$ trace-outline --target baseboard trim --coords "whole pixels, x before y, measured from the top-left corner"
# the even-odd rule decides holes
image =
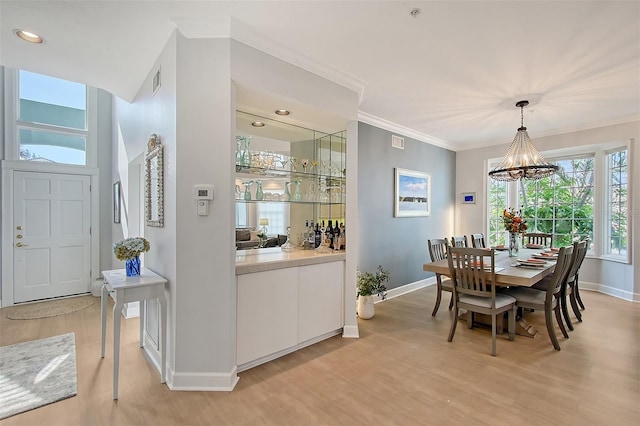
[[[343,332],[342,337],[345,338],[359,338],[359,330],[357,326],[346,326],[343,328]]]
[[[237,371],[241,372],[278,358],[314,344],[326,339],[342,333],[344,329],[342,328],[321,335],[315,338],[303,342],[296,345],[257,359],[252,361],[247,362],[241,365],[237,366]]]
[[[436,284],[436,280],[435,276],[429,278],[418,281],[388,290],[386,299],[388,300],[418,290],[422,288],[428,287]],[[383,301],[381,297],[378,296],[374,296],[374,303],[378,303]]]
[[[167,368],[167,384],[170,390],[175,391],[233,391],[239,379],[235,366],[230,372],[226,373],[193,372],[185,373],[177,373],[171,369]]]
[[[627,291],[602,284],[589,282],[579,281],[579,289],[593,291],[601,293],[618,298],[628,301],[635,302],[640,302],[640,294]]]

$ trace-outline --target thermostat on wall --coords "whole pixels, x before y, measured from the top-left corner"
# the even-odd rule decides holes
[[[214,200],[214,186],[209,184],[198,184],[194,186],[194,198],[197,200]]]

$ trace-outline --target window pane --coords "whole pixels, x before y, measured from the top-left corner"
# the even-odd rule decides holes
[[[617,255],[627,255],[627,237],[628,233],[627,226],[628,209],[627,190],[627,150],[622,150],[617,152],[609,154],[607,160],[609,180],[608,181],[608,210],[607,214],[608,222],[608,230],[609,236],[608,240],[607,253]]]
[[[29,122],[46,124],[82,130],[86,130],[86,86],[84,85],[28,72],[21,70],[19,76],[20,111],[19,120]]]
[[[38,161],[80,165],[86,165],[86,140],[84,136],[27,129],[19,129],[20,160]]]

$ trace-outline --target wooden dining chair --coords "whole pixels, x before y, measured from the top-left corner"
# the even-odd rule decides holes
[[[451,246],[456,247],[469,247],[468,242],[466,235],[465,236],[457,237],[455,236],[451,237]]]
[[[451,297],[449,305],[449,310],[451,310],[453,306],[453,285],[451,280],[447,277],[443,278],[441,274],[436,274],[436,278],[437,292],[435,305],[431,316],[435,316],[439,308],[443,291],[451,292]],[[447,253],[448,241],[445,239],[434,239],[432,240],[428,240],[428,248],[431,261],[434,262],[446,259]]]
[[[577,305],[574,289],[577,278],[578,271],[587,250],[587,241],[573,242],[573,253],[570,262],[569,271],[566,276],[562,285],[560,298],[561,306],[561,310],[566,324],[569,330],[574,330],[574,328],[569,315],[567,303],[567,298],[569,298],[576,317],[581,321],[580,312]],[[552,281],[552,277],[550,276],[533,285],[532,288],[540,290],[546,291]]]
[[[492,326],[492,355],[496,356],[497,316],[508,311],[508,336],[511,341],[515,339],[516,299],[511,296],[496,292],[496,286],[491,284],[496,282],[495,269],[495,252],[477,248],[448,247],[448,261],[450,273],[453,284],[453,295],[454,301],[452,321],[448,338],[449,343],[453,340],[458,320],[458,310],[463,309],[467,310],[469,328],[473,328],[473,313],[475,312],[491,316]]]
[[[473,248],[486,248],[486,246],[484,236],[482,233],[474,233],[476,234],[471,234],[471,240]]]
[[[540,245],[544,247],[549,247],[549,248],[553,247],[553,234],[547,233],[524,233],[522,237],[522,243],[525,248],[529,245]]]
[[[586,254],[589,250],[591,241],[590,239],[585,239],[586,245],[584,253],[580,261],[576,275],[575,280],[572,291],[572,293],[575,302],[579,305],[580,309],[585,310],[585,307],[580,296],[579,288],[578,283],[578,279],[580,268],[586,256]],[[576,315],[579,321],[582,322],[582,316],[580,313],[580,316]],[[579,309],[574,309],[574,312],[579,312]],[[572,305],[573,308],[573,302]]]
[[[573,330],[574,328],[569,316],[566,299],[568,297],[573,311],[578,321],[582,323],[582,316],[578,304],[578,274],[587,252],[589,245],[589,240],[584,240],[586,241],[574,242],[573,247],[574,252],[572,260],[572,265],[566,279],[565,296],[562,300],[562,309],[565,320],[569,329]]]
[[[553,274],[549,280],[548,285],[546,290],[540,290],[535,288],[523,287],[511,287],[505,290],[505,293],[515,298],[518,307],[544,311],[547,330],[551,341],[556,350],[561,350],[555,331],[552,314],[555,313],[555,319],[565,339],[569,337],[562,321],[561,314],[561,299],[563,290],[563,286],[571,265],[571,260],[573,253],[573,246],[560,248],[556,265]]]

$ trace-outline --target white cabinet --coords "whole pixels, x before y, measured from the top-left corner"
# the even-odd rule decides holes
[[[328,337],[339,333],[343,326],[344,260],[310,265],[286,267],[281,269],[237,275],[237,358],[238,372],[276,358]]]
[[[334,262],[321,264],[298,267],[298,344],[338,329],[343,326],[343,316],[344,262]]]
[[[297,267],[237,276],[237,365],[242,364],[282,350],[297,344],[298,289],[297,285],[298,275]]]

